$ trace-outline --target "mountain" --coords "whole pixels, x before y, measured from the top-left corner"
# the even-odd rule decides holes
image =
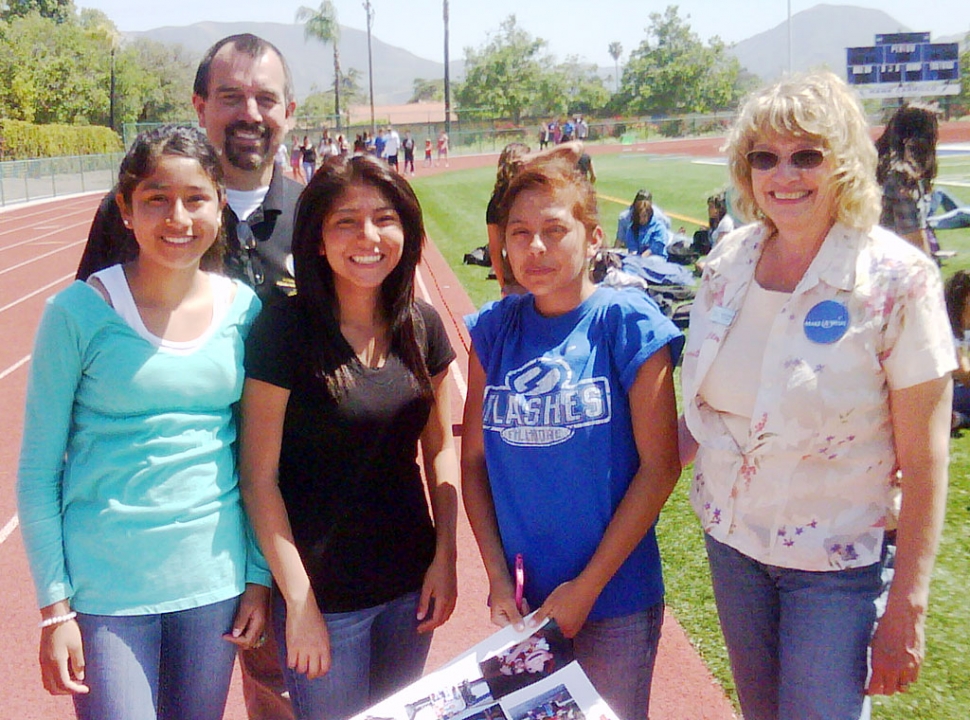
[[[303,100],[314,88],[324,90],[332,86],[332,49],[314,40],[305,40],[301,24],[239,22],[231,23],[206,22],[182,27],[164,27],[142,32],[124,33],[127,38],[146,38],[168,44],[180,44],[198,58],[217,40],[230,34],[250,32],[265,38],[281,49],[291,67],[298,99]],[[795,71],[826,66],[844,77],[847,47],[871,46],[877,34],[910,31],[884,11],[845,5],[820,4],[792,16],[792,64]],[[424,58],[372,36],[375,103],[379,105],[403,104],[410,98],[415,78],[434,79],[443,77],[443,63]],[[787,21],[734,45],[727,51],[739,59],[743,68],[765,81],[773,80],[788,69],[788,27]],[[367,88],[368,62],[366,32],[341,25],[340,55],[343,72],[355,67],[359,73],[361,87]],[[455,59],[451,64],[451,78],[457,80],[462,76],[463,62]],[[613,67],[602,67],[598,72],[612,88]],[[933,42],[958,42],[962,35],[943,38],[933,38]],[[443,54],[443,48],[428,47],[428,55]]]
[[[844,78],[846,63],[846,47],[873,46],[876,34],[911,31],[881,10],[869,9],[852,6],[821,4],[792,15],[792,65],[795,72],[826,66]],[[786,20],[777,26],[738,43],[729,50],[747,71],[766,81],[775,79],[788,70],[788,24]]]
[[[305,40],[303,24],[239,22],[205,22],[181,27],[163,27],[146,31],[123,33],[127,39],[143,38],[167,44],[180,44],[191,54],[200,59],[206,50],[220,38],[237,33],[252,33],[264,38],[280,49],[290,66],[298,99],[303,101],[314,89],[327,90],[333,85],[333,68],[332,47],[315,40]],[[381,41],[372,35],[375,104],[403,104],[412,96],[414,78],[432,79],[443,77],[443,63],[419,57],[405,50]],[[360,85],[366,92],[368,75],[367,32],[341,25],[339,47],[342,72],[355,68],[360,74]],[[451,62],[451,76],[456,78],[461,69],[462,62]]]

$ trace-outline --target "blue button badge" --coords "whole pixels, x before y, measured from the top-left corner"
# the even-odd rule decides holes
[[[831,300],[826,300],[815,305],[808,313],[804,321],[804,329],[806,336],[810,341],[821,344],[831,344],[839,340],[848,329],[849,315],[847,307],[842,303]]]

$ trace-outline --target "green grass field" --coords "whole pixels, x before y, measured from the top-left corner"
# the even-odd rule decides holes
[[[934,576],[927,634],[927,659],[919,682],[905,696],[875,699],[873,717],[885,720],[953,720],[970,716],[970,601],[970,432],[951,442],[950,491],[944,536]],[[664,510],[658,531],[664,562],[668,604],[713,673],[736,704],[736,699],[713,601],[700,527],[686,499],[690,480],[688,468]],[[612,244],[617,216],[641,186],[653,191],[655,202],[671,215],[675,229],[684,224],[689,236],[698,226],[678,217],[702,219],[706,216],[706,197],[727,184],[725,167],[697,164],[687,160],[621,154],[595,157],[602,224]],[[462,265],[463,254],[486,243],[484,213],[494,179],[494,169],[488,168],[415,179],[413,185],[421,200],[429,234],[454,269],[476,306],[499,296],[496,282],[486,279],[486,268]],[[970,269],[970,229],[940,232],[941,246],[959,253],[943,265],[946,277],[959,269]],[[943,158],[939,181],[965,183],[970,177],[970,159]],[[970,205],[970,188],[947,186],[954,195]]]

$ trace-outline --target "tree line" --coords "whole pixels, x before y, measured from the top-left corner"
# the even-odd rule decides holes
[[[547,53],[547,41],[532,36],[518,25],[514,15],[510,15],[491,39],[480,48],[465,48],[465,79],[456,89],[456,97],[464,114],[477,113],[484,117],[507,117],[518,123],[524,117],[542,117],[583,114],[612,115],[677,115],[689,113],[708,113],[733,108],[757,80],[743,71],[737,59],[727,54],[727,45],[716,37],[704,43],[680,14],[677,6],[668,6],[663,13],[650,13],[645,39],[630,53],[621,74],[619,62],[623,52],[620,42],[610,43],[608,50],[615,63],[616,76],[610,89],[596,67],[573,56],[560,63]]]
[[[453,87],[458,110],[466,117],[502,117],[514,119],[572,114],[665,114],[700,113],[731,108],[746,89],[744,75],[736,60],[725,53],[726,47],[717,37],[704,44],[674,6],[661,13],[652,13],[645,39],[629,55],[621,74],[609,89],[596,67],[572,55],[559,63],[547,53],[547,41],[529,35],[511,15],[481,48],[465,48],[465,79]],[[126,123],[180,120],[193,116],[186,88],[191,87],[196,59],[178,45],[167,45],[147,40],[119,42],[122,36],[112,21],[101,11],[75,8],[72,0],[0,0],[0,117],[40,124],[56,123],[122,126]],[[354,69],[342,74],[338,88],[315,89],[302,104],[301,117],[330,116],[337,101],[333,89],[340,89],[345,104],[363,99],[360,74]],[[338,40],[336,18],[325,15],[325,2],[318,11],[301,7],[309,36],[326,42]],[[415,79],[413,101],[439,98],[444,94],[441,79]],[[609,49],[619,74],[620,43],[612,43]]]
[[[194,116],[187,89],[192,86],[197,60],[180,46],[141,40],[120,43],[121,34],[111,20],[101,11],[89,9],[76,10],[71,0],[0,0],[0,117],[39,124],[111,125],[118,130],[124,123],[180,120]]]
[[[624,58],[620,42],[609,43],[615,74],[609,86],[596,66],[572,55],[560,62],[548,53],[548,43],[522,29],[511,14],[482,46],[464,48],[465,78],[451,87],[457,110],[466,118],[507,118],[518,124],[525,118],[542,118],[581,114],[593,116],[669,116],[730,110],[759,80],[744,71],[718,36],[703,42],[673,4],[661,12],[650,13],[644,39]],[[126,123],[174,121],[194,117],[189,96],[197,59],[181,47],[142,39],[123,42],[115,25],[101,10],[76,9],[72,0],[0,0],[0,118],[43,124],[112,125],[116,130]],[[337,89],[345,106],[365,100],[360,72],[352,69],[341,73],[338,87],[316,88],[301,104],[299,115],[307,119],[333,115]],[[339,39],[336,17],[326,16],[326,1],[316,10],[301,8],[308,35],[327,43]],[[411,102],[443,98],[443,80],[416,78]],[[963,103],[970,97],[970,84],[965,73]],[[964,68],[970,64],[970,53],[961,58]]]

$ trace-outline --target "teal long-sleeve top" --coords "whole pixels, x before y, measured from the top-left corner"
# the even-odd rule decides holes
[[[269,586],[270,573],[254,539],[242,506],[235,465],[235,408],[243,387],[243,340],[261,305],[252,290],[240,284],[221,322],[214,323],[204,341],[188,353],[168,352],[140,336],[89,285],[76,282],[48,301],[39,327],[31,365],[17,491],[22,532],[40,607],[68,598],[73,609],[89,614],[132,615],[171,612],[218,602],[241,594],[247,581]]]

